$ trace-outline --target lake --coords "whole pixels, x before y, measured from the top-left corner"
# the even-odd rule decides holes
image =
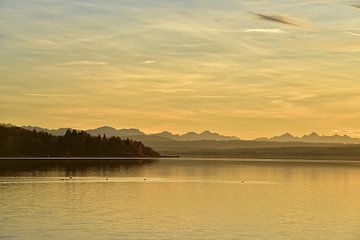
[[[330,240],[360,239],[360,164],[355,163],[262,161],[252,162],[234,159],[165,159],[150,161],[129,160],[122,164],[56,165],[29,165],[0,166],[0,239],[117,239],[258,239],[304,239]]]

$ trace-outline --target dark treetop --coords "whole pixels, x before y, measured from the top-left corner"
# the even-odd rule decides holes
[[[143,143],[126,139],[122,139],[118,137],[112,137],[108,138],[99,136],[95,137],[90,135],[84,131],[68,130],[64,136],[54,136],[44,132],[29,131],[18,127],[10,127],[0,126],[0,157],[77,157],[153,157],[160,156],[160,154],[149,147],[144,146]]]

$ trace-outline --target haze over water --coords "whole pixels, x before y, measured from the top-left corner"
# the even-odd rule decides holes
[[[0,239],[271,239],[275,240],[280,239],[360,239],[360,233],[360,191],[360,164],[314,163],[252,162],[187,159],[187,161],[166,159],[146,164],[80,168],[18,169],[2,170],[0,178]]]

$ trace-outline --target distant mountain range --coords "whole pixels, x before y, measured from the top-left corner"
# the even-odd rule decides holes
[[[235,140],[241,140],[237,137],[233,136],[224,136],[217,133],[214,133],[207,130],[200,133],[190,132],[187,133],[182,135],[177,134],[173,134],[169,132],[165,131],[160,133],[154,134],[150,134],[150,136],[155,136],[159,137],[168,138],[177,141],[187,141],[206,140],[226,141]]]
[[[149,147],[162,155],[169,156],[210,157],[231,157],[265,159],[310,159],[319,160],[324,159],[328,160],[332,159],[337,160],[360,160],[360,139],[337,135],[329,136],[321,136],[317,133],[313,133],[300,137],[294,136],[288,133],[282,135],[269,138],[260,138],[253,140],[241,140],[237,137],[225,136],[207,131],[199,133],[191,132],[181,135],[168,132],[164,132],[153,134],[147,134],[137,129],[117,129],[107,126],[85,131],[91,135],[98,136],[106,135],[107,137],[116,136],[142,142],[144,146]],[[63,128],[52,130],[38,127],[26,126],[22,128],[39,132],[46,132],[57,136],[64,135],[69,128]],[[0,143],[9,143],[9,147],[3,147],[2,150],[7,149],[14,145],[14,139],[18,139],[18,143],[21,144],[21,150],[29,143],[24,144],[24,139],[20,138],[16,135],[9,138],[3,135],[0,139]],[[42,139],[43,135],[31,132],[26,136],[38,136]],[[76,151],[79,146],[73,142],[69,145],[77,146],[71,150]],[[33,154],[39,154],[39,151],[47,148],[37,149]],[[0,124],[3,126],[11,127],[14,125],[8,124]],[[80,132],[81,137],[87,135]],[[20,128],[14,128],[17,132]],[[46,135],[44,139],[49,139]],[[61,136],[57,139],[63,139]],[[34,149],[30,146],[30,150]],[[51,138],[56,139],[56,136]]]
[[[316,143],[335,143],[354,144],[358,144],[360,143],[360,139],[358,138],[352,138],[346,135],[339,135],[337,134],[329,136],[322,136],[314,132],[311,133],[311,134],[300,137],[294,136],[289,133],[286,133],[282,135],[269,138],[258,138],[254,140],[256,141],[260,141],[281,142],[297,142]]]
[[[176,134],[166,131],[159,133],[151,134],[147,134],[138,129],[133,128],[127,129],[117,129],[108,126],[104,126],[94,129],[85,130],[86,132],[93,136],[104,135],[108,137],[116,136],[120,137],[133,139],[138,141],[153,142],[185,141],[201,141],[206,140],[211,141],[240,141],[240,138],[233,136],[226,136],[206,130],[200,133],[190,132],[183,134]],[[258,142],[279,142],[283,143],[287,142],[310,143],[331,143],[354,144],[360,144],[360,139],[351,137],[346,135],[339,135],[337,134],[329,136],[320,135],[314,132],[313,133],[299,137],[288,133],[278,136],[267,138],[268,137],[257,138],[252,141]],[[56,136],[64,135],[69,128],[50,129],[30,126],[22,126],[26,129],[46,132]],[[11,124],[1,124],[3,125],[12,126]]]
[[[142,138],[155,140],[162,141],[168,140],[173,141],[185,141],[208,140],[223,141],[236,140],[240,140],[239,138],[232,136],[225,136],[215,133],[208,131],[204,131],[200,133],[191,132],[181,135],[177,134],[173,134],[169,132],[165,131],[160,133],[152,134],[146,134],[138,129],[131,128],[129,129],[116,129],[112,127],[107,126],[103,126],[95,129],[86,130],[86,132],[93,136],[104,135],[108,137],[116,136],[120,137],[133,138],[137,140],[141,140]],[[45,132],[49,133],[56,136],[64,135],[69,128],[61,128],[53,130],[44,128],[29,126],[23,126],[22,128],[29,130],[33,130]]]

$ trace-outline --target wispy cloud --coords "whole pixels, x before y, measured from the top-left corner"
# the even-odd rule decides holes
[[[352,8],[360,9],[360,4],[354,4],[350,6],[354,7]]]
[[[66,97],[75,96],[75,94],[73,95],[69,94],[65,94],[49,93],[24,93],[26,94],[21,94],[25,96],[36,97]],[[79,94],[76,94],[76,96],[79,96]]]
[[[56,42],[48,39],[36,38],[38,39],[34,39],[34,42],[38,44],[41,44],[43,46],[56,46],[60,45]]]
[[[249,33],[253,32],[258,33],[273,33],[277,34],[281,33],[285,33],[286,32],[280,29],[265,29],[259,28],[261,29],[245,29],[244,32],[249,32]]]
[[[142,62],[144,64],[153,64],[157,62],[153,60],[147,60]]]
[[[348,31],[343,32],[352,36],[360,37],[360,33],[359,33]]]
[[[269,15],[253,13],[256,17],[263,20],[275,22],[284,24],[289,25],[298,26],[300,25],[293,20],[292,20],[287,17],[278,15]]]
[[[359,138],[360,136],[360,129],[332,129],[334,130],[330,130],[331,135],[332,134],[347,135],[352,137],[356,137]]]
[[[65,62],[61,65],[105,65],[108,63],[104,61],[92,61],[86,60],[82,60],[80,61],[75,61]]]

